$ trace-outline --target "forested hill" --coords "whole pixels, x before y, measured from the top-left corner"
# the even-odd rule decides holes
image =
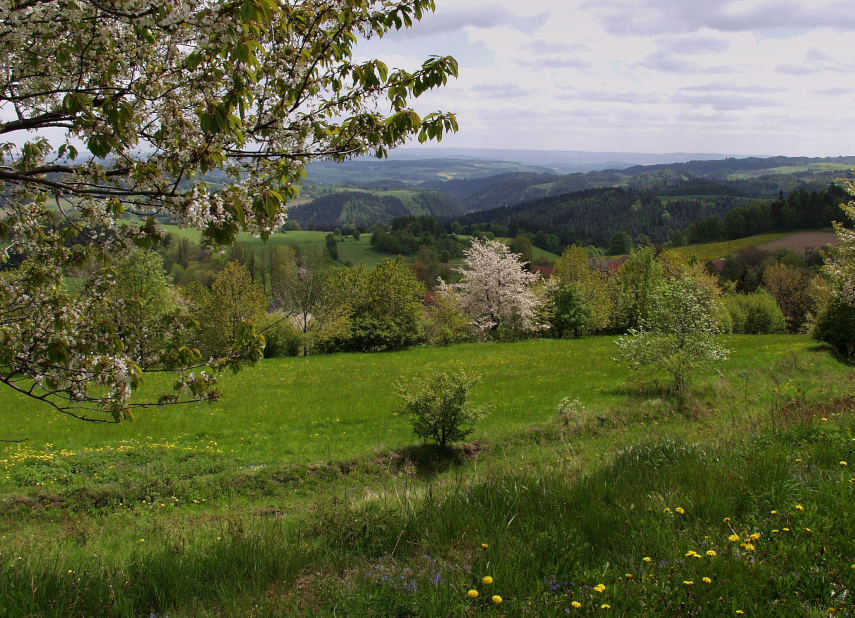
[[[509,173],[483,178],[442,181],[434,180],[420,185],[439,190],[460,200],[467,212],[479,211],[517,204],[535,199],[594,188],[619,187],[669,196],[712,196],[775,199],[781,192],[786,193],[799,189],[814,191],[826,186],[855,167],[855,156],[830,159],[778,157],[768,158],[746,158],[647,166],[637,166],[627,169],[568,174]]]
[[[489,223],[508,227],[512,236],[522,230],[536,230],[557,236],[561,245],[580,243],[605,246],[616,232],[623,230],[634,236],[644,234],[660,241],[668,238],[673,228],[686,225],[696,218],[685,217],[686,224],[675,223],[673,216],[656,196],[619,188],[602,188],[552,196],[513,206],[508,206],[488,211],[471,213],[457,220],[464,225]]]
[[[437,191],[372,191],[346,190],[320,197],[307,204],[293,207],[288,210],[288,217],[298,223],[302,229],[328,231],[347,224],[355,225],[366,230],[376,223],[387,223],[397,217],[430,215],[440,219],[450,219],[463,214],[464,210],[457,200]]]

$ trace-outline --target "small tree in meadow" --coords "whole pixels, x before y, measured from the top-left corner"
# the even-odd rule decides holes
[[[690,276],[664,282],[652,295],[649,318],[641,321],[638,328],[631,328],[628,335],[620,337],[616,342],[622,360],[633,370],[648,368],[668,374],[674,379],[673,390],[678,393],[684,392],[693,371],[717,361],[727,359],[728,351],[715,340],[719,330],[717,317],[718,309],[716,298],[705,290],[696,288]]]
[[[424,379],[415,379],[410,383],[400,383],[397,394],[404,400],[403,412],[409,415],[413,423],[413,429],[416,435],[425,440],[431,440],[444,447],[451,443],[461,441],[474,431],[474,425],[488,415],[488,406],[475,407],[467,401],[471,390],[480,377],[462,371],[452,374],[441,372]]]

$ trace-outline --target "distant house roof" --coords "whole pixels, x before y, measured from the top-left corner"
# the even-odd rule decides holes
[[[532,266],[531,269],[532,272],[540,274],[544,278],[550,278],[554,275],[555,269],[554,267],[546,266]]]
[[[437,306],[436,295],[436,291],[426,291],[424,295],[423,304],[426,306]]]

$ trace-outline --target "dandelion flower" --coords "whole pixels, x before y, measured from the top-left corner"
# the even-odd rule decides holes
[[[732,542],[736,542],[740,541],[740,537],[734,533],[727,538]]]
[[[759,540],[762,536],[762,534],[760,533],[755,533],[750,536],[751,541],[752,540]]]
[[[645,557],[641,560],[646,563],[649,563],[653,560],[649,557]]]
[[[725,523],[729,523],[731,522],[731,518],[727,517],[725,517],[723,521]]]
[[[593,588],[596,592],[601,593],[603,593],[604,592],[606,588],[605,585],[601,584],[599,584]]]
[[[748,551],[753,551],[756,549],[754,545],[750,543],[745,543],[741,544],[741,546]]]
[[[481,545],[483,549],[488,549],[489,545],[486,543],[482,543],[482,545]]]
[[[712,583],[712,579],[708,577],[704,577],[702,581],[705,583],[709,584]]]
[[[663,511],[663,513],[667,513],[666,514],[671,512],[671,509],[666,507]]]
[[[486,576],[482,578],[482,583],[485,585],[489,585],[493,583],[493,578],[490,576]]]
[[[607,604],[603,603],[600,607],[605,610],[610,609],[611,609],[611,606]]]
[[[736,612],[735,613],[739,615],[744,615],[744,611],[740,610],[736,610]]]
[[[772,534],[778,534],[780,531],[776,529],[773,529],[772,532]]]
[[[675,510],[677,513],[682,515],[685,514],[685,510],[682,508],[681,507],[677,507]]]
[[[841,461],[840,464],[842,466],[848,466],[848,463],[845,461]]]
[[[498,595],[494,595],[491,600],[494,604],[498,604],[502,603],[502,597]]]
[[[803,511],[805,510],[803,506],[801,505],[796,505],[795,508],[796,510]]]
[[[577,601],[573,601],[571,604],[574,608],[578,609],[582,607],[582,604]]]
[[[710,557],[714,557],[717,555],[715,551],[713,550],[708,550],[706,553],[706,555]]]
[[[689,580],[684,580],[683,583],[685,585],[690,586],[694,585],[694,582]]]
[[[778,513],[777,510],[772,510],[771,513],[772,515],[776,515]]]
[[[626,573],[625,576],[626,579],[629,580],[633,578],[632,574],[628,573]]]
[[[790,532],[790,529],[788,528],[783,528],[783,531],[786,532]]]
[[[805,528],[805,531],[807,532],[811,532],[813,531],[809,528]]]
[[[478,598],[479,594],[477,590],[472,589],[467,592],[469,598],[473,599]]]
[[[824,417],[822,418],[821,419],[822,422],[827,422],[828,420],[828,419]]]

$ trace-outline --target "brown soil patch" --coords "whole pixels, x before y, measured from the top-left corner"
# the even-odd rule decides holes
[[[807,249],[815,251],[825,245],[836,245],[840,243],[835,234],[823,232],[803,232],[795,234],[757,246],[760,250],[771,251],[780,248],[786,248],[798,254],[804,254]]]

